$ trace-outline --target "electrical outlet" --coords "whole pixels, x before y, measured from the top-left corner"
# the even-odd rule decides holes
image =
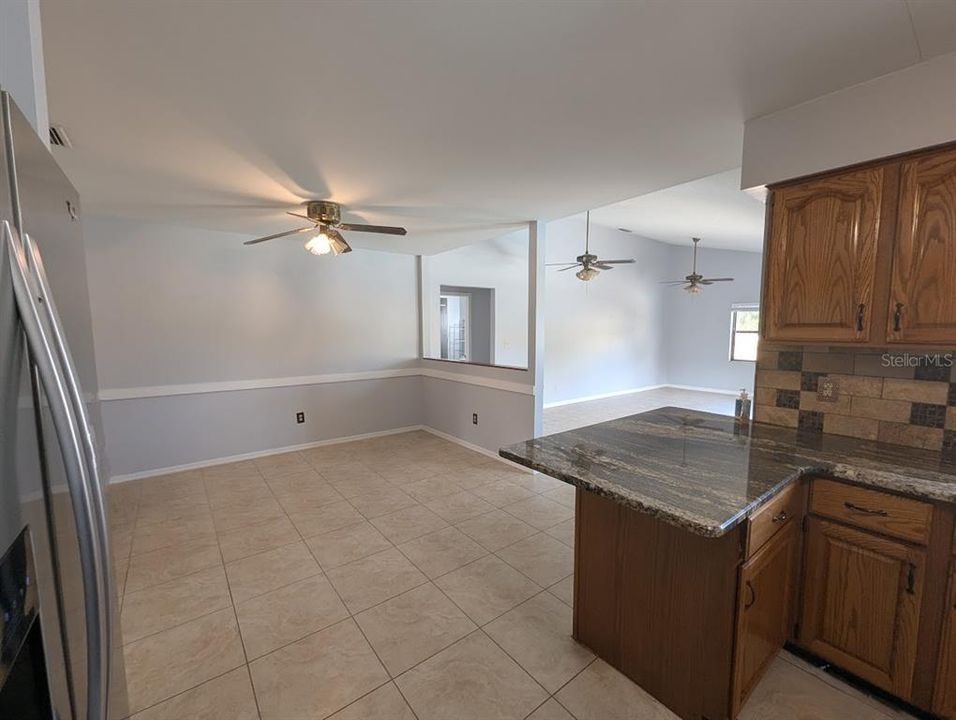
[[[473,413],[472,416],[472,423],[477,426],[479,424],[478,413]]]
[[[302,411],[300,411],[296,413],[296,423],[299,424],[304,424],[305,422],[305,413]]]
[[[835,378],[831,376],[822,376],[818,378],[818,386],[817,397],[820,402],[836,402],[839,398],[839,381]]]

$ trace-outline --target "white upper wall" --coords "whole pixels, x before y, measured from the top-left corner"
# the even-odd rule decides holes
[[[294,238],[253,247],[242,246],[247,236],[175,226],[93,216],[83,218],[100,388],[107,389],[306,376],[414,366],[418,363],[415,258],[405,255],[358,250],[338,258],[310,256]]]
[[[551,266],[545,270],[544,402],[552,403],[661,383],[663,353],[660,302],[663,293],[659,281],[667,278],[669,246],[649,239],[592,224],[590,250],[601,259],[637,259],[636,264],[619,266],[586,283],[575,277],[574,271],[562,272]],[[547,224],[547,263],[572,261],[584,251],[585,225],[583,216],[574,216]]]
[[[745,124],[741,187],[751,188],[938,144],[956,141],[956,53],[951,53],[772,114],[750,120]]]
[[[702,246],[698,253],[698,271],[706,277],[734,277],[734,282],[716,283],[703,289],[700,294],[692,295],[678,288],[666,287],[662,307],[666,319],[662,336],[665,347],[666,358],[663,377],[668,384],[728,390],[753,389],[755,363],[743,361],[729,361],[731,307],[735,304],[760,302],[762,257],[760,253],[710,249]],[[671,246],[669,256],[670,275],[676,280],[691,272],[693,248]]]
[[[754,363],[729,360],[730,316],[732,304],[760,302],[762,254],[701,247],[697,267],[705,276],[734,277],[734,282],[714,284],[695,297],[677,288],[661,285],[661,281],[682,278],[691,272],[692,248],[667,244],[598,226],[591,226],[591,249],[600,257],[610,259],[636,258],[637,264],[618,267],[585,284],[571,273],[547,268],[545,286],[545,344],[544,399],[548,404],[664,384],[683,385],[730,391],[753,386]],[[584,220],[578,216],[548,223],[548,262],[568,260],[583,251]]]
[[[528,230],[524,229],[498,238],[422,258],[424,355],[430,358],[440,358],[440,322],[439,303],[441,286],[462,286],[494,289],[494,310],[495,364],[523,368],[528,366]]]
[[[0,87],[10,93],[19,108],[23,112],[45,143],[48,138],[47,98],[41,29],[39,0],[1,0],[0,5]]]

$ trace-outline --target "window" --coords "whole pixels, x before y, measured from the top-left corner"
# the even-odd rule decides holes
[[[756,361],[759,332],[759,304],[740,304],[732,306],[731,321],[730,361]]]

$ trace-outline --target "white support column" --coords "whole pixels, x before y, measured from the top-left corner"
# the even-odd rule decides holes
[[[528,322],[529,372],[533,375],[534,407],[534,438],[543,435],[544,358],[544,321],[545,303],[544,299],[545,283],[546,226],[544,221],[537,220],[529,222],[529,283]]]
[[[45,74],[43,58],[39,0],[0,0],[0,86],[11,95],[15,103],[26,116],[44,142],[48,143],[49,131]]]

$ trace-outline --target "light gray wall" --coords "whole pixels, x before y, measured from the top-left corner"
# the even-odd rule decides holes
[[[425,424],[439,431],[459,438],[467,442],[494,452],[503,446],[529,439],[534,436],[534,400],[533,395],[428,377],[423,377],[423,408]],[[472,424],[472,413],[478,413],[480,422],[477,426]]]
[[[48,134],[47,99],[42,43],[39,0],[1,0],[0,5],[0,87],[9,93],[41,137],[46,143]]]
[[[100,391],[108,398],[162,392],[164,387],[233,381],[252,381],[418,367],[415,257],[359,250],[338,258],[313,258],[293,240],[256,247],[242,247],[245,236],[114,218],[88,216],[83,218]],[[113,475],[124,475],[217,458],[422,423],[419,377],[156,397],[123,397],[102,403],[107,452]],[[308,412],[306,425],[296,425],[293,418],[299,409]]]
[[[113,477],[139,473],[326,440],[423,424],[421,377],[403,377],[341,383],[182,395],[102,402],[101,408],[106,434],[107,453]],[[294,414],[298,411],[306,412],[306,424],[296,425]]]
[[[591,252],[605,259],[637,259],[636,264],[619,266],[586,283],[576,278],[573,270],[563,272],[552,266],[545,270],[544,402],[553,403],[663,383],[664,346],[661,339],[661,302],[663,290],[659,282],[668,275],[668,246],[636,235],[593,225],[591,231]],[[547,224],[547,263],[570,261],[584,252],[585,221],[583,216],[574,216]]]
[[[760,297],[762,255],[758,253],[702,249],[698,252],[698,271],[709,277],[734,277],[734,282],[715,284],[705,288],[701,294],[692,295],[676,288],[665,288],[666,293],[662,307],[665,319],[663,337],[666,356],[664,377],[667,384],[702,387],[732,391],[745,387],[753,391],[754,362],[729,361],[731,305],[741,303],[759,303]],[[692,247],[669,246],[670,277],[679,278],[689,274],[692,264]]]

